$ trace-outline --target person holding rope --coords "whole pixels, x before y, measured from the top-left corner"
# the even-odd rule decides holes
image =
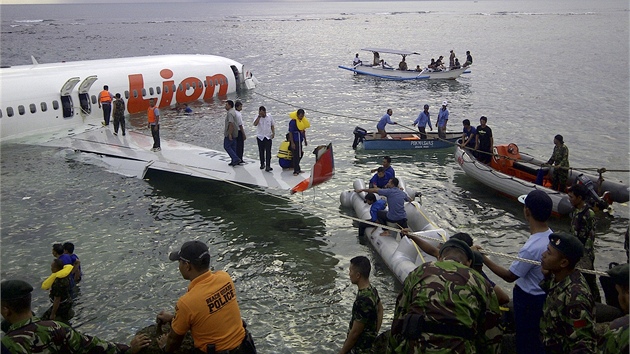
[[[495,263],[484,255],[484,264],[493,272],[507,282],[516,282],[513,292],[513,299],[515,320],[517,353],[524,354],[538,353],[545,354],[545,349],[540,338],[540,322],[542,315],[542,311],[546,296],[539,284],[543,280],[543,276],[540,265],[533,264],[521,261],[514,261],[508,270]],[[533,190],[526,196],[519,197],[519,201],[524,204],[524,216],[528,223],[531,235],[525,244],[519,251],[518,257],[534,261],[540,261],[549,242],[548,238],[553,232],[547,225],[547,221],[551,215],[553,203],[551,199],[545,192],[538,190]],[[479,252],[484,253],[480,246],[474,246]]]
[[[387,109],[386,114],[382,116],[377,125],[377,131],[381,138],[381,139],[385,139],[387,135],[386,131],[385,130],[385,126],[388,124],[397,124],[397,123],[391,120],[391,115],[392,117],[393,113],[392,109]]]
[[[377,214],[380,224],[387,225],[387,221],[397,225],[402,229],[407,227],[407,216],[404,207],[405,201],[411,201],[407,193],[399,188],[399,180],[396,178],[392,178],[384,188],[358,189],[354,191],[358,193],[364,192],[373,193],[377,193],[387,198],[388,210],[380,210]],[[384,230],[379,236],[389,236],[390,234],[388,230]]]
[[[424,109],[413,123],[413,126],[418,126],[418,128],[420,135],[420,139],[425,139],[427,138],[426,131],[426,125],[428,124],[431,131],[433,130],[432,127],[430,119],[429,107],[428,103],[423,106]]]
[[[485,164],[490,164],[492,158],[494,147],[494,142],[491,128],[487,126],[487,118],[484,116],[480,116],[480,125],[476,127],[477,132],[476,137],[475,147],[477,160]]]
[[[459,145],[463,148],[465,148],[474,149],[476,141],[477,132],[475,128],[470,125],[470,120],[466,119],[464,119],[462,123],[463,123],[462,143]]]
[[[594,329],[594,308],[595,304],[587,283],[580,271],[576,269],[576,265],[584,253],[584,248],[581,242],[575,236],[564,233],[552,233],[549,237],[549,243],[546,250],[542,256],[541,265],[545,278],[540,284],[542,289],[547,293],[540,325],[542,339],[547,354],[556,353],[594,353],[596,345]]]

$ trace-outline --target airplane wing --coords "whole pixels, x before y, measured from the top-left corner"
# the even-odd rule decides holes
[[[319,157],[320,167],[325,162],[329,168],[313,167],[311,177],[304,174],[293,176],[293,170],[283,171],[279,166],[269,173],[260,169],[258,160],[244,158],[245,164],[234,167],[228,166],[230,158],[227,153],[166,139],[161,139],[161,151],[155,153],[150,150],[153,144],[152,137],[129,130],[126,136],[119,135],[115,136],[111,130],[89,123],[84,129],[67,132],[67,135],[40,143],[46,146],[68,148],[78,151],[95,154],[107,166],[109,171],[132,177],[143,178],[151,170],[164,171],[188,176],[221,181],[232,181],[237,183],[284,190],[303,191],[311,187],[329,180],[332,176],[332,166],[333,160],[331,144],[326,147],[326,158]]]

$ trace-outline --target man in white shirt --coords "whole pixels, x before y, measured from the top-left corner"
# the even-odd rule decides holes
[[[265,169],[265,171],[270,172],[274,169],[271,166],[271,156],[272,140],[275,135],[275,123],[271,115],[266,113],[266,109],[264,106],[260,106],[258,115],[255,119],[253,124],[256,126],[257,141],[258,145],[260,162],[260,169]]]

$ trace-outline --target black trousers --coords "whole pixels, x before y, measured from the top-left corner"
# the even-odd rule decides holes
[[[160,148],[160,143],[159,128],[159,124],[153,126],[151,126],[151,130],[152,136],[154,141],[153,148]]]
[[[109,125],[112,107],[111,103],[102,103],[103,114],[104,118],[105,125]]]
[[[259,152],[259,157],[261,165],[261,166],[265,166],[267,169],[271,168],[271,156],[272,140],[267,138],[262,139],[261,141],[258,137],[257,140]]]
[[[244,141],[243,136],[241,131],[239,130],[236,140],[236,153],[238,157],[241,161],[243,160],[244,148]]]

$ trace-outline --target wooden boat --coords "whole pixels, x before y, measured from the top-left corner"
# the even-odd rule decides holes
[[[367,61],[356,65],[350,66],[346,66],[340,65],[339,68],[351,71],[357,74],[365,75],[384,79],[400,81],[419,80],[436,80],[455,79],[463,74],[470,73],[469,67],[454,69],[447,68],[442,70],[435,70],[424,67],[418,70],[409,65],[409,70],[400,70],[396,67],[393,67],[384,62],[377,65],[372,61]],[[385,53],[401,55],[403,59],[411,55],[419,55],[419,53],[410,51],[376,48],[364,48],[360,50],[372,52],[380,56],[378,53]]]
[[[462,136],[462,133],[456,132],[446,132],[446,139],[440,139],[437,132],[427,132],[427,139],[421,139],[419,132],[392,132],[387,134],[386,138],[381,138],[379,134],[366,132],[363,128],[357,127],[354,132],[355,140],[353,144],[353,149],[357,147],[361,142],[364,150],[406,150],[429,149],[438,149],[451,148],[456,145],[456,141]]]
[[[477,161],[470,151],[457,146],[455,156],[458,163],[467,175],[492,188],[515,199],[535,189],[542,190],[550,196],[553,202],[553,213],[561,215],[569,214],[573,209],[567,194],[551,189],[551,181],[550,177],[553,172],[553,167],[541,167],[545,161],[537,159],[530,155],[520,152],[516,144],[495,145],[495,153],[489,165]],[[593,194],[593,201],[602,210],[607,208],[610,203],[615,202],[623,203],[628,201],[630,196],[630,190],[628,186],[620,183],[600,179],[600,177],[587,174],[582,171],[570,169],[567,185],[571,185],[578,182],[587,185]]]
[[[434,257],[429,255],[424,252],[405,236],[401,238],[399,233],[390,232],[390,236],[379,236],[383,229],[379,227],[368,227],[365,232],[365,236],[400,282],[403,283],[409,273],[424,262],[436,261]],[[408,225],[414,232],[419,232],[423,235],[442,240],[446,240],[450,237],[446,231],[436,226],[426,215],[421,204],[415,201],[404,204],[407,215]],[[352,191],[346,191],[341,193],[340,199],[342,206],[354,208],[357,218],[366,220],[370,219],[370,206],[364,202],[365,192],[357,193],[353,190],[365,188],[365,182],[359,179],[354,182]],[[404,181],[399,178],[400,186],[410,195],[411,199],[415,199],[415,192],[404,185]],[[437,241],[433,245],[438,246]]]

